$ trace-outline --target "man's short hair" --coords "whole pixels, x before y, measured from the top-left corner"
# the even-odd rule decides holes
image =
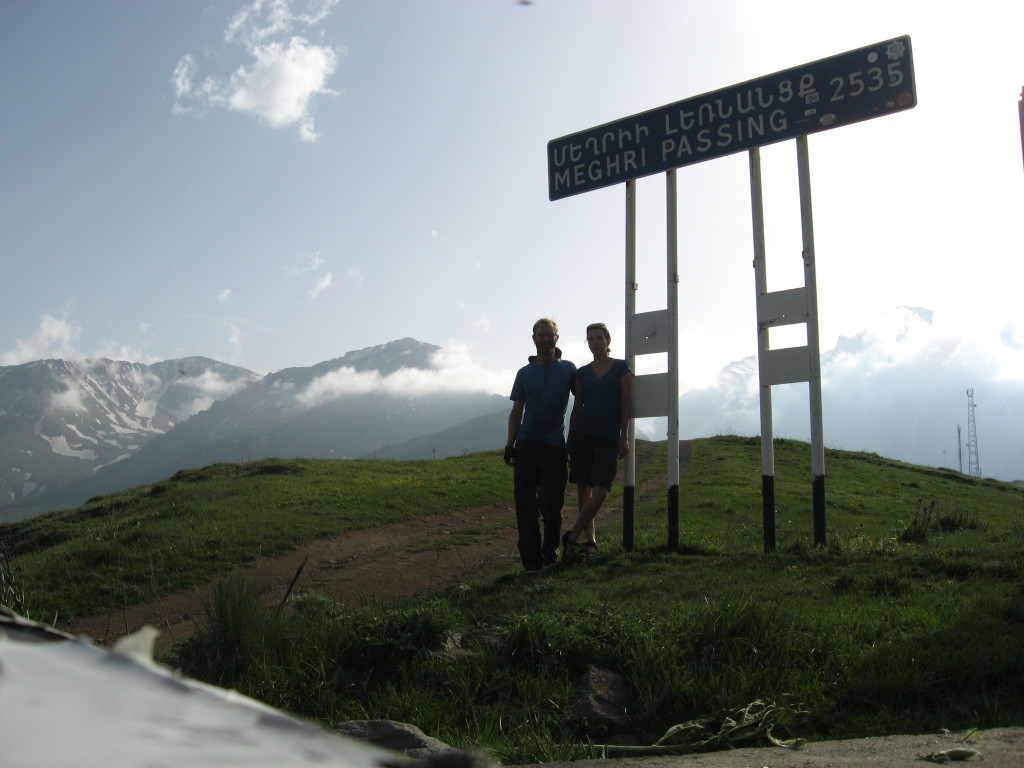
[[[555,335],[559,335],[558,326],[556,321],[550,318],[541,318],[534,323],[533,328],[533,333],[536,334],[538,326],[544,324],[548,324],[552,326]]]

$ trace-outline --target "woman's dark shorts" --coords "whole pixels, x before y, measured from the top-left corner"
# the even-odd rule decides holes
[[[569,482],[576,484],[584,484],[605,489],[610,491],[617,471],[617,446],[612,441],[583,434],[571,432],[567,444],[570,461],[570,469]]]

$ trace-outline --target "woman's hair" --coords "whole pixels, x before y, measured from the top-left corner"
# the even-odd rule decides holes
[[[607,327],[604,323],[593,323],[587,326],[586,330],[588,334],[592,330],[601,330],[609,344],[608,349],[609,353],[611,350],[610,344],[611,338],[610,333]]]

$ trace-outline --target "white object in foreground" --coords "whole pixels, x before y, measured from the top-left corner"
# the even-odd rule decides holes
[[[0,610],[0,762],[4,768],[51,768],[64,765],[79,768],[169,768],[179,766],[194,768],[241,766],[248,768],[301,768],[314,765],[324,768],[375,768],[403,761],[394,754],[336,735],[235,692],[187,679],[152,661],[152,645],[157,630],[147,628],[110,651]]]

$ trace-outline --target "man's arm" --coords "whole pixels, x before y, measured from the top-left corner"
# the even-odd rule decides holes
[[[522,421],[525,403],[522,401],[514,401],[508,420],[508,428],[506,445],[514,445],[518,431]]]
[[[573,406],[570,415],[569,424],[571,429],[574,424],[583,405],[583,396],[582,387],[578,378],[574,376],[571,390],[575,396]]]
[[[522,421],[525,403],[522,401],[513,401],[513,405],[509,415],[508,424],[507,437],[504,458],[506,465],[513,466],[515,462],[515,451],[514,446],[519,428]]]

